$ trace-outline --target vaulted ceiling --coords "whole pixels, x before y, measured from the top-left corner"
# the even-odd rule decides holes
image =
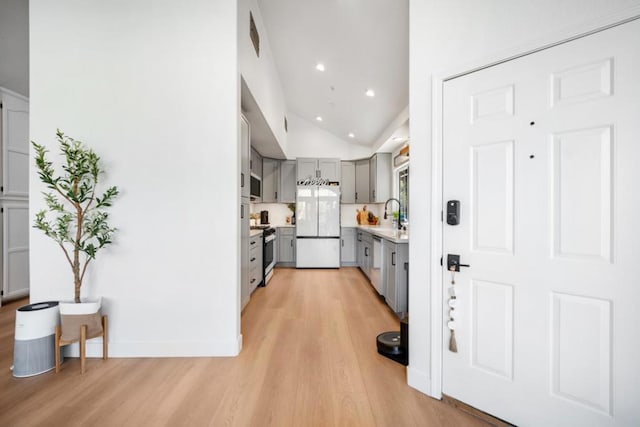
[[[373,145],[385,129],[408,104],[409,85],[408,80],[408,53],[409,17],[408,0],[258,0],[271,47],[283,88],[288,110],[347,141],[368,145]],[[374,90],[375,97],[365,95],[368,89]],[[316,70],[317,63],[324,65],[324,71]]]

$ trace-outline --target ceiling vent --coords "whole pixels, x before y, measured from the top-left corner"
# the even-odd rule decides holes
[[[250,37],[257,55],[259,58],[260,46],[260,40],[258,32],[255,23],[252,13],[250,11]]]

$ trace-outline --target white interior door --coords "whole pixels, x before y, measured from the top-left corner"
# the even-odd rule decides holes
[[[471,265],[455,275],[455,285],[451,285],[451,273],[444,272],[443,393],[517,425],[590,425],[607,426],[640,425],[640,340],[636,329],[640,321],[640,264],[637,258],[640,253],[640,167],[640,48],[640,21],[635,21],[449,81],[444,84],[443,202],[459,199],[461,206],[460,225],[443,225],[444,270],[448,254],[460,254],[462,263]],[[450,331],[446,323],[454,316],[457,353],[449,350]],[[454,312],[449,309],[451,287],[456,290]]]

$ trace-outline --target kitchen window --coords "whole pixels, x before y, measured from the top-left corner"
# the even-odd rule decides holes
[[[408,220],[409,204],[409,166],[405,167],[405,168],[398,170],[398,198],[400,202],[399,215],[400,222]]]

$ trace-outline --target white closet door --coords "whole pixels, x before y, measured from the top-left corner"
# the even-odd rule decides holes
[[[462,263],[472,265],[455,274],[455,285],[451,285],[451,273],[444,271],[443,393],[519,426],[639,426],[640,344],[636,327],[640,322],[639,300],[640,255],[640,167],[640,51],[634,42],[640,39],[640,21],[635,21],[446,82],[444,86],[443,202],[459,199],[461,206],[460,225],[443,225],[444,270],[448,254],[460,254]],[[448,351],[451,332],[446,324],[454,316],[457,352]]]

